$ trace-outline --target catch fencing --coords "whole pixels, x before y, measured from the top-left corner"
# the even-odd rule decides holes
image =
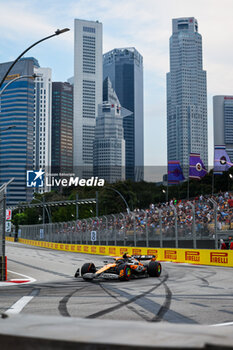
[[[220,204],[211,199],[199,201],[187,201],[173,205],[174,204],[142,210],[137,209],[129,213],[125,213],[115,214],[67,222],[53,223],[37,225],[28,225],[20,226],[18,236],[20,238],[58,243],[84,244],[151,247],[200,248],[204,248],[208,247],[218,249],[219,247],[219,237],[230,234],[232,228],[231,219],[233,213],[231,208],[221,208]],[[223,223],[223,216],[225,219]]]

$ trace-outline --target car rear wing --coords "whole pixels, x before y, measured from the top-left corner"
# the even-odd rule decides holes
[[[154,255],[132,255],[132,257],[138,260],[148,260],[156,258],[156,256]]]

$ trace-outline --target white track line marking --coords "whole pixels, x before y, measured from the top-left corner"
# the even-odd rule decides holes
[[[4,313],[8,315],[11,314],[16,314],[20,313],[23,308],[35,297],[33,296],[25,296],[20,299],[8,309],[8,310]]]
[[[217,324],[211,325],[215,327],[228,326],[232,326],[233,324],[233,322],[227,322],[225,323]]]

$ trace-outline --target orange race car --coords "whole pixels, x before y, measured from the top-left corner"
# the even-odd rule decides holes
[[[116,279],[124,281],[128,281],[130,278],[147,277],[159,277],[161,273],[162,269],[160,262],[156,261],[155,256],[145,255],[135,255],[131,256],[126,253],[122,257],[116,258],[115,257],[113,262],[104,261],[105,265],[101,267],[97,267],[92,263],[86,263],[81,267],[81,271],[78,269],[75,274],[75,277],[79,277],[81,275],[82,278],[86,280],[92,280],[96,278],[111,279]]]

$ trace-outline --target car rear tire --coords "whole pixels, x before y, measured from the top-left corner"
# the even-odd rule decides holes
[[[150,277],[158,277],[160,276],[162,271],[162,267],[160,263],[156,261],[150,261],[148,267],[148,269],[147,270]]]
[[[120,266],[119,264],[118,271],[119,279],[122,281],[129,281],[129,280],[131,276],[131,268],[126,264],[121,264]]]
[[[81,271],[81,276],[82,276],[87,273],[94,273],[96,272],[96,268],[94,264],[95,263],[86,263],[82,266]]]

